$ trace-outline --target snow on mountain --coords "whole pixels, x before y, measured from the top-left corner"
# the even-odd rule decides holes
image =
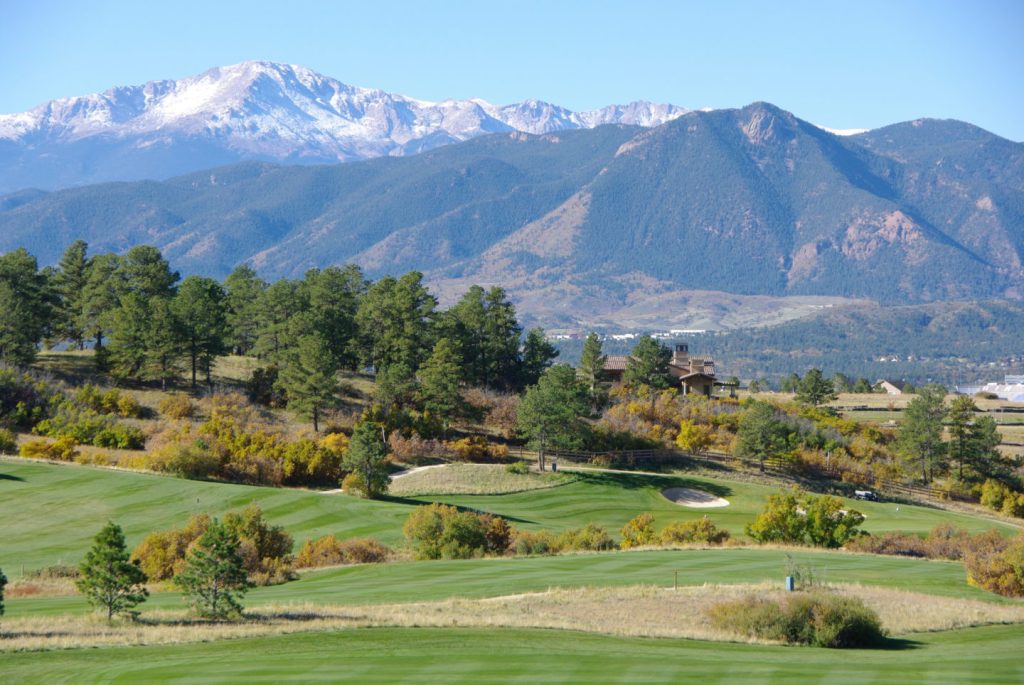
[[[242,158],[300,161],[354,160],[387,155],[403,155],[489,133],[517,130],[536,134],[615,123],[657,126],[689,111],[677,106],[639,102],[580,113],[535,100],[500,107],[479,99],[429,102],[373,89],[350,86],[300,66],[250,60],[174,81],[155,81],[139,86],[113,88],[102,93],[51,101],[24,113],[0,115],[0,139],[28,146],[60,146],[92,141],[128,143],[138,151],[151,146],[167,147],[181,141],[209,143]]]

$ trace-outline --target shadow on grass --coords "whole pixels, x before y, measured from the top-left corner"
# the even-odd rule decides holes
[[[0,480],[6,480],[13,481],[24,482],[24,478],[10,474],[6,474],[0,473]]]
[[[892,638],[890,637],[877,644],[864,648],[883,651],[903,651],[917,649],[924,647],[923,643],[913,640],[902,638]]]
[[[708,492],[719,497],[726,497],[733,494],[733,489],[726,485],[681,476],[671,477],[651,475],[604,472],[594,472],[574,471],[573,473],[579,476],[578,482],[594,485],[601,485],[626,489],[657,488],[661,490],[668,488],[689,488]]]

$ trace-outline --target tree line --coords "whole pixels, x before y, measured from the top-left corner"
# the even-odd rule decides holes
[[[222,282],[196,275],[182,279],[154,246],[135,246],[122,255],[110,253],[89,255],[87,243],[78,240],[66,249],[57,267],[40,269],[34,257],[22,248],[0,256],[0,362],[23,366],[32,363],[39,347],[65,344],[81,349],[93,347],[97,366],[120,382],[152,383],[165,387],[188,372],[194,388],[202,378],[209,385],[216,357],[229,353],[256,356],[265,366],[255,379],[269,398],[311,417],[317,430],[322,411],[333,404],[338,393],[337,371],[370,368],[377,374],[380,400],[389,407],[415,405],[436,415],[448,415],[458,407],[458,383],[515,392],[535,383],[558,354],[539,327],[525,333],[503,288],[472,286],[455,305],[443,311],[418,272],[371,281],[354,265],[308,270],[301,279],[281,279],[269,284],[247,265],[239,266]]]

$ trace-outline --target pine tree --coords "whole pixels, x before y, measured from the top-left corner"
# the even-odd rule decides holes
[[[417,395],[419,402],[423,408],[442,421],[446,431],[451,419],[461,406],[461,398],[459,385],[460,369],[460,361],[453,344],[448,338],[442,338],[435,344],[432,354],[424,363],[418,372],[419,388]]]
[[[669,380],[668,365],[671,358],[671,351],[663,345],[649,336],[644,336],[637,344],[632,351],[624,372],[623,379],[626,385],[634,388],[644,385],[656,389],[663,389],[669,387]]]
[[[187,555],[185,568],[174,578],[174,582],[185,594],[188,601],[200,616],[220,620],[240,616],[243,609],[241,599],[251,586],[239,552],[240,543],[236,535],[215,518]]]
[[[578,448],[582,443],[583,425],[579,417],[587,411],[585,390],[578,381],[575,369],[565,364],[558,364],[546,370],[536,385],[528,387],[518,408],[517,422],[519,431],[540,454],[539,469],[544,470],[546,449],[550,447],[565,449]]]
[[[604,369],[607,357],[603,352],[601,339],[596,333],[591,332],[586,339],[583,347],[579,369],[579,374],[588,391],[592,401],[596,398],[600,384],[604,377]]]
[[[904,459],[911,465],[920,467],[923,481],[929,482],[941,468],[945,449],[942,439],[943,424],[946,414],[944,400],[946,392],[945,388],[935,385],[927,385],[909,402],[904,410],[897,442],[898,448]]]
[[[243,355],[248,353],[254,346],[258,337],[260,318],[259,302],[268,284],[257,276],[256,271],[247,265],[240,265],[229,274],[224,283],[227,333],[227,343],[235,354]]]
[[[371,286],[360,302],[356,317],[360,336],[359,343],[360,358],[363,363],[382,369],[397,364],[404,364],[409,368],[416,370],[432,349],[433,325],[437,301],[422,284],[422,274],[414,271],[403,275],[399,280],[389,276],[379,280]]]
[[[318,333],[310,333],[299,337],[297,346],[289,352],[286,362],[279,375],[277,387],[286,394],[288,408],[312,419],[314,431],[319,431],[319,419],[324,409],[335,405],[337,401],[336,395],[338,390],[336,361],[324,339]]]
[[[338,368],[355,368],[357,363],[357,338],[356,315],[360,301],[367,288],[367,283],[360,269],[353,264],[342,268],[332,266],[322,270],[312,269],[305,274],[304,288],[309,307],[309,320],[311,327],[327,341],[329,350]]]
[[[380,425],[372,422],[363,422],[356,425],[343,458],[343,466],[346,470],[359,476],[364,493],[367,498],[375,498],[387,492],[390,481],[387,468],[387,449],[383,441]]]
[[[117,614],[132,614],[131,610],[147,598],[148,590],[143,586],[147,579],[138,562],[130,560],[122,529],[111,521],[96,535],[92,547],[79,567],[80,576],[75,585],[93,607],[105,609],[109,621]]]
[[[65,251],[59,263],[54,284],[59,303],[58,308],[59,321],[57,325],[58,338],[72,342],[79,350],[84,349],[86,334],[82,326],[83,310],[88,274],[87,243],[81,240],[76,240]]]
[[[120,268],[120,258],[112,253],[97,255],[89,259],[86,272],[86,277],[77,326],[82,330],[85,337],[94,340],[98,361],[103,358],[102,350],[104,339],[111,326],[110,317],[119,305],[117,274]]]
[[[536,327],[528,331],[523,347],[520,372],[519,387],[525,387],[536,384],[545,370],[551,366],[559,351],[547,340],[542,328]]]
[[[797,402],[815,407],[837,399],[832,381],[824,377],[820,369],[812,368],[807,373],[797,384],[795,398]]]
[[[180,286],[173,302],[173,311],[179,322],[186,354],[190,362],[192,387],[196,387],[197,371],[202,369],[209,384],[213,361],[227,350],[225,341],[227,330],[225,307],[225,294],[221,286],[212,279],[196,276],[188,276]]]
[[[45,276],[39,272],[36,259],[22,248],[0,255],[0,361],[26,366],[34,360],[37,346],[44,336],[51,317],[51,303],[47,293],[48,287]]]

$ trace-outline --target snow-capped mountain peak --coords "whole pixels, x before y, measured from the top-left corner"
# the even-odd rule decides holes
[[[536,99],[499,107],[480,98],[434,102],[349,85],[301,66],[263,61],[247,61],[176,80],[153,81],[139,86],[115,87],[101,93],[50,101],[24,113],[0,115],[0,138],[22,146],[22,165],[29,149],[45,147],[51,156],[78,146],[88,145],[95,160],[96,148],[116,148],[120,158],[138,158],[145,150],[160,149],[165,156],[178,145],[199,152],[196,163],[244,159],[323,162],[356,160],[388,155],[404,155],[489,133],[519,131],[536,134],[615,123],[655,126],[687,113],[686,108],[642,102],[611,106],[588,112],[577,112]],[[184,160],[177,159],[162,176],[190,170]],[[108,179],[111,172],[76,178],[75,183]]]

